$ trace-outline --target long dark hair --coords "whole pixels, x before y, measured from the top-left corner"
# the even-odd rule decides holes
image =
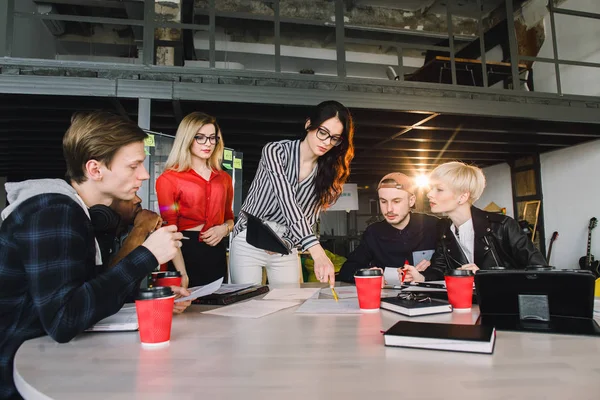
[[[347,179],[350,173],[350,164],[354,156],[354,148],[353,144],[354,126],[351,114],[347,108],[337,101],[325,101],[316,106],[311,112],[307,119],[309,123],[304,136],[305,138],[308,131],[317,129],[322,123],[332,118],[337,117],[344,127],[342,134],[342,141],[340,145],[334,147],[325,154],[318,158],[318,166],[317,175],[315,179],[315,189],[317,196],[318,205],[322,207],[327,207],[335,202],[339,197],[343,190],[343,186]]]

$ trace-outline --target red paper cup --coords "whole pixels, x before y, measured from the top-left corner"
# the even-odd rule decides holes
[[[154,288],[143,289],[139,292],[135,302],[138,319],[140,338],[143,347],[158,347],[168,345],[170,341],[173,308],[175,295],[169,287],[152,287]]]
[[[472,307],[473,285],[474,279],[474,275],[472,271],[455,270],[451,270],[446,273],[445,280],[448,295],[448,299],[453,308],[453,311],[462,312],[460,311],[466,312],[470,311]]]
[[[383,277],[381,271],[377,269],[362,269],[357,271],[354,277],[357,290],[359,306],[362,311],[369,312],[376,312],[380,309],[381,291],[382,281]]]
[[[181,273],[177,271],[166,271],[164,272],[153,272],[152,274],[154,281],[153,286],[157,287],[162,286],[181,286],[182,280]]]

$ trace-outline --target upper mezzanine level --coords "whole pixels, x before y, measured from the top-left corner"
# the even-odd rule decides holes
[[[0,0],[1,17],[0,50],[1,58],[0,91],[4,93],[54,94],[164,99],[235,101],[279,104],[312,104],[324,98],[335,98],[353,107],[531,118],[567,121],[600,122],[600,44],[597,40],[599,15],[593,0],[570,0],[552,3],[545,0],[514,1],[506,0],[355,0],[351,1],[283,0],[268,1],[228,0]]]

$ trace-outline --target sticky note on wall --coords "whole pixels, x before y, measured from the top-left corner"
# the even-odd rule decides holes
[[[224,160],[227,161],[231,161],[233,158],[233,154],[232,150],[226,149],[224,149]]]
[[[242,160],[234,157],[233,161],[233,165],[234,169],[242,169]]]
[[[148,147],[155,147],[155,139],[153,134],[148,134],[148,135],[144,140],[144,145]]]

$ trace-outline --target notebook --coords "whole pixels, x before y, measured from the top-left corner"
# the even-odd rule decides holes
[[[399,321],[384,333],[384,341],[386,346],[403,347],[438,350],[492,354],[494,350],[495,340],[496,335],[495,328],[488,326],[414,322],[410,321]]]
[[[194,304],[217,305],[228,305],[269,292],[269,287],[262,285],[254,285],[246,288],[226,293],[214,293],[197,299],[193,301]]]
[[[415,316],[451,312],[452,308],[447,301],[426,297],[428,300],[423,301],[407,299],[404,299],[397,297],[392,297],[382,298],[380,306],[383,309],[391,311],[408,316]]]
[[[258,218],[252,215],[247,212],[243,211],[247,219],[247,228],[246,241],[253,246],[268,251],[286,255],[291,253],[283,240],[275,233],[271,227],[263,222]]]
[[[595,276],[588,270],[560,270],[538,271],[516,270],[481,270],[475,276],[475,282],[480,311],[480,324],[494,326],[499,330],[525,331],[532,332],[600,336],[600,328],[593,318]]]

